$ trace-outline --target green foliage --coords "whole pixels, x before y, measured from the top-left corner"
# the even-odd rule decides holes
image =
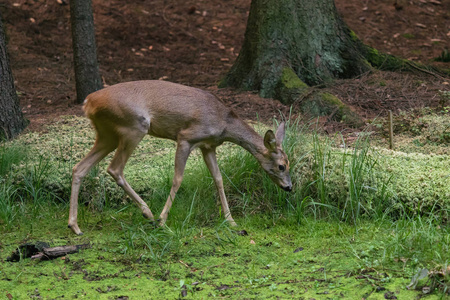
[[[408,61],[399,58],[388,54],[382,53],[372,47],[366,46],[366,54],[365,56],[367,60],[372,66],[382,70],[399,70],[408,69]]]
[[[450,111],[450,91],[445,91],[439,90],[439,95],[440,99],[439,103],[441,111],[440,112],[444,114],[448,114]]]
[[[397,215],[405,211],[411,214],[427,214],[433,211],[448,216],[450,188],[448,175],[449,163],[448,155],[422,155],[388,151],[371,147],[366,134],[362,133],[360,139],[350,148],[341,138],[327,139],[315,134],[309,134],[297,123],[289,122],[285,144],[286,151],[291,159],[291,171],[296,192],[289,194],[281,191],[262,171],[255,159],[241,148],[227,144],[219,148],[218,159],[224,179],[225,189],[234,217],[263,212],[278,214],[281,209],[301,223],[304,215],[312,215],[318,217],[332,217],[353,222],[361,217],[377,218]],[[22,201],[34,203],[37,211],[46,201],[67,202],[70,195],[71,169],[91,147],[93,137],[87,121],[79,118],[69,118],[49,129],[50,134],[29,134],[9,143],[7,147],[21,147],[27,151],[30,159],[25,162],[11,162],[4,193],[18,195]],[[125,175],[133,187],[149,204],[151,209],[157,214],[164,204],[171,186],[175,146],[173,142],[150,138],[145,138],[127,164]],[[177,216],[184,211],[189,211],[192,194],[197,196],[193,209],[196,213],[195,224],[207,225],[221,218],[213,181],[198,152],[194,152],[188,162],[183,182],[171,212],[168,222],[180,222]],[[102,211],[109,208],[120,209],[126,205],[133,205],[105,171],[110,159],[110,155],[87,175],[81,187],[80,202],[93,211]],[[18,207],[4,210],[6,215],[16,215]],[[263,132],[268,128],[260,126],[259,131]],[[436,131],[438,126],[429,127]]]
[[[185,179],[175,201],[166,226],[158,229],[141,217],[141,213],[108,178],[104,170],[108,162],[103,162],[88,175],[84,183],[79,219],[80,225],[85,231],[85,236],[74,236],[66,227],[71,168],[91,147],[93,138],[87,122],[78,118],[67,118],[50,130],[51,134],[28,134],[6,144],[3,152],[18,146],[27,153],[25,157],[2,160],[7,166],[0,182],[0,222],[2,230],[2,252],[6,256],[25,240],[31,242],[45,239],[53,246],[91,242],[92,248],[56,260],[36,262],[23,257],[18,263],[6,262],[0,264],[0,293],[20,299],[33,296],[47,298],[67,297],[116,298],[123,296],[134,298],[156,297],[172,299],[185,295],[191,298],[229,297],[236,298],[286,298],[300,295],[306,298],[319,298],[326,293],[329,297],[351,299],[383,296],[388,292],[405,299],[412,299],[427,291],[429,299],[444,297],[449,289],[450,233],[447,225],[449,208],[448,155],[431,155],[390,151],[370,146],[369,133],[361,132],[355,144],[347,146],[342,136],[328,137],[308,133],[308,127],[297,122],[288,121],[284,148],[290,158],[294,192],[283,192],[262,172],[254,158],[240,148],[230,145],[219,148],[218,156],[231,209],[239,228],[229,228],[217,206],[214,184],[198,152],[193,154],[186,169]],[[162,208],[171,185],[174,143],[155,139],[145,139],[127,165],[126,174],[128,180],[151,206],[155,214]],[[258,124],[257,130],[263,133],[267,127]]]
[[[361,138],[355,143],[354,148],[347,148],[342,139],[337,140],[343,148],[338,149],[333,146],[335,142],[331,139],[319,137],[316,133],[313,137],[313,148],[309,157],[310,163],[303,167],[302,184],[309,187],[305,195],[316,201],[314,215],[325,216],[329,215],[355,224],[360,218],[370,218],[374,219],[383,218],[391,211],[393,203],[392,199],[393,193],[390,184],[390,177],[377,168],[380,157],[370,146],[368,136],[363,134]]]
[[[436,112],[430,109],[424,109],[417,111],[402,111],[394,117],[394,129],[396,150],[407,153],[417,152],[425,154],[439,154],[446,155],[450,154],[449,148],[450,142],[450,124],[448,121],[450,114],[443,106],[440,111]],[[382,134],[386,139],[388,136],[388,123],[387,119],[377,119],[375,125],[382,129]]]
[[[446,62],[450,62],[450,51],[449,53],[448,49],[444,49],[441,54],[441,55],[436,58],[435,57],[435,61]]]
[[[184,295],[194,299],[219,297],[242,298],[288,298],[299,295],[308,298],[318,298],[326,294],[329,298],[359,299],[371,294],[375,298],[382,298],[387,292],[395,294],[400,299],[413,299],[421,295],[423,288],[430,288],[428,299],[438,299],[444,297],[449,283],[447,275],[441,276],[448,265],[450,242],[450,233],[447,227],[439,227],[438,219],[426,221],[420,218],[406,219],[393,224],[388,222],[359,222],[354,226],[330,220],[319,221],[306,218],[303,226],[298,226],[283,216],[273,219],[264,214],[237,220],[248,235],[242,234],[241,229],[234,231],[222,223],[206,227],[195,226],[189,216],[181,223],[165,228],[153,229],[128,209],[120,212],[87,213],[90,226],[89,236],[75,237],[64,227],[67,212],[60,212],[61,206],[52,203],[41,215],[40,225],[28,239],[28,244],[44,238],[52,245],[91,243],[92,247],[59,259],[38,262],[23,257],[20,262],[5,262],[0,265],[0,271],[4,280],[0,281],[0,293],[19,299],[37,295],[43,298],[74,297],[113,299],[120,297],[176,299]],[[4,252],[11,253],[27,233],[27,228],[18,228],[16,232],[3,234]],[[423,270],[426,280],[418,281],[415,288],[406,289],[419,270]]]
[[[0,143],[0,178],[5,176],[11,171],[11,167],[18,164],[25,159],[27,155],[26,149],[20,145],[11,145],[4,143]]]
[[[409,39],[414,39],[415,37],[415,35],[410,33],[406,33],[402,35],[404,38]]]
[[[322,92],[315,92],[310,96],[302,101],[300,105],[303,113],[307,115],[312,117],[327,116],[331,119],[343,122],[353,127],[359,127],[363,125],[363,120],[338,98],[330,93]]]

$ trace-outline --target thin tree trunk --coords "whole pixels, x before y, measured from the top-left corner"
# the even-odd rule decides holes
[[[82,103],[87,95],[102,88],[102,84],[97,60],[95,36],[93,13],[91,0],[70,0],[70,8],[73,46],[77,99],[76,103]]]
[[[25,119],[20,108],[19,101],[17,96],[8,56],[6,46],[6,37],[1,16],[0,14],[0,141],[6,139],[11,139],[17,135],[26,127],[28,123]]]

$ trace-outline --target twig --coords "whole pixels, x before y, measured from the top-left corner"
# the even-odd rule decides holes
[[[434,72],[421,68],[415,64],[409,61],[406,61],[407,64],[412,67],[420,71],[436,77],[441,79],[445,79],[445,78]]]
[[[393,111],[389,110],[389,142],[389,148],[392,150],[394,148],[393,143],[393,119],[392,112]]]

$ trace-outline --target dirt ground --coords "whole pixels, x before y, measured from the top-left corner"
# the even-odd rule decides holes
[[[230,68],[238,55],[243,39],[251,0],[232,0],[228,1],[206,0],[169,1],[165,0],[141,0],[128,3],[118,0],[93,0],[99,62],[104,85],[110,85],[118,82],[145,79],[163,79],[211,90],[244,118],[266,121],[281,114],[289,115],[289,108],[276,101],[260,98],[256,93],[216,88],[217,84]],[[72,114],[82,115],[81,106],[74,104],[75,93],[68,0],[8,0],[0,9],[7,31],[12,68],[24,113],[31,122],[28,130],[41,130],[43,126],[61,115]],[[434,62],[450,44],[450,1],[426,0],[336,0],[336,6],[351,29],[366,43],[382,51],[415,61],[450,68],[450,63]],[[325,88],[353,107],[359,114],[368,119],[385,114],[389,110],[397,111],[426,106],[437,107],[439,103],[438,91],[449,89],[448,79],[418,71],[414,73],[373,72],[352,80],[339,80]],[[342,125],[325,119],[324,124],[332,129],[342,129]]]

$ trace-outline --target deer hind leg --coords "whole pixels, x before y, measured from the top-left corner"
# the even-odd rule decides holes
[[[232,227],[237,225],[231,215],[228,204],[225,194],[224,190],[222,177],[217,163],[216,157],[215,148],[210,149],[208,148],[201,148],[204,160],[212,176],[216,186],[222,206],[222,210],[226,219]]]
[[[93,166],[103,159],[103,158],[117,147],[117,140],[113,138],[111,139],[105,137],[107,136],[101,136],[97,133],[97,138],[95,144],[91,150],[73,169],[72,190],[71,188],[70,208],[69,215],[68,226],[74,233],[78,235],[82,235],[82,233],[78,226],[77,222],[78,208],[78,199],[80,187],[83,179]]]
[[[178,142],[175,157],[175,169],[174,176],[170,193],[163,210],[160,215],[160,226],[164,225],[166,221],[174,199],[177,192],[181,184],[183,177],[185,167],[186,163],[191,151],[191,146],[188,142],[182,141]]]
[[[148,206],[140,197],[131,187],[125,179],[123,172],[125,165],[127,162],[133,151],[145,135],[145,133],[139,132],[133,132],[130,130],[126,130],[126,132],[121,133],[120,136],[118,146],[114,156],[107,170],[109,174],[113,177],[116,182],[135,203],[139,206],[142,211],[144,217],[153,221],[154,221],[154,217],[151,211]]]

